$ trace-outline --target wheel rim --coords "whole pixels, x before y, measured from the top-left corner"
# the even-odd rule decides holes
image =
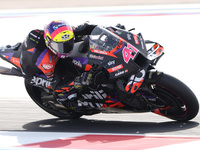
[[[172,119],[175,118],[181,118],[187,115],[188,111],[187,112],[187,107],[186,105],[180,96],[173,91],[172,91],[167,88],[163,86],[158,85],[154,85],[154,89],[152,89],[153,93],[163,100],[169,105],[167,106],[162,108],[158,108],[153,112],[164,116],[165,116]]]

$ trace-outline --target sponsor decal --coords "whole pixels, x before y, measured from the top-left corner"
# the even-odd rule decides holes
[[[110,61],[108,62],[108,66],[115,65],[115,60]]]
[[[53,68],[55,66],[53,64],[43,63],[42,66],[45,70],[49,70]]]
[[[89,58],[102,60],[104,59],[104,57],[91,54],[90,53]]]
[[[134,39],[136,44],[139,44],[139,41],[137,35],[133,34]]]
[[[106,51],[98,50],[94,50],[94,54],[95,53],[107,55],[108,53]]]
[[[77,100],[78,104],[78,106],[88,106],[94,108],[110,107],[116,107],[121,108],[119,107],[124,107],[124,105],[120,103],[117,99],[115,100],[111,99],[113,100],[109,100],[105,99],[111,96],[109,96],[105,93],[104,92],[103,90],[98,90],[100,91],[90,91],[90,93],[88,94],[83,94],[81,95],[85,98],[83,99],[97,99],[106,100],[106,101],[102,103],[92,102]]]
[[[117,73],[115,73],[115,76],[117,76],[121,75],[125,73],[124,71],[124,70]]]
[[[135,58],[136,54],[138,51],[139,50],[132,45],[128,43],[128,46],[123,48],[125,49],[122,50],[122,52],[123,58],[126,63],[128,63],[130,60],[131,58],[133,60]]]
[[[144,69],[142,70],[135,75],[133,75],[130,77],[128,82],[125,88],[126,92],[134,93],[138,90],[142,83],[144,79],[146,73]]]
[[[32,33],[29,34],[35,38],[38,38],[38,36]]]
[[[101,103],[95,103],[91,102],[83,101],[78,100],[77,102],[79,107],[85,106],[89,106],[93,108],[100,108],[104,105]]]
[[[100,91],[90,91],[90,93],[88,94],[83,94],[81,95],[85,98],[83,99],[104,99],[108,96],[107,95],[103,90],[98,90]]]
[[[144,43],[142,38],[140,38],[142,49],[144,49]]]
[[[131,34],[127,34],[127,39],[130,40],[131,40]]]
[[[82,65],[80,61],[74,59],[73,58],[72,63],[81,68],[82,68]]]
[[[104,50],[99,50],[93,49],[95,50],[90,50],[94,53],[110,56],[113,57],[117,57],[113,54],[111,53],[113,52],[102,51]]]
[[[121,71],[117,73],[115,73],[115,75],[116,77],[128,72],[127,68],[126,70]]]
[[[11,63],[12,62],[19,67],[20,67],[20,59],[18,58],[12,57],[11,59]]]
[[[123,68],[123,65],[121,64],[112,68],[107,69],[108,72],[110,73],[114,72]]]
[[[64,23],[60,23],[54,26],[53,27],[54,31],[55,30],[60,27],[65,26],[65,24]]]
[[[39,86],[40,88],[40,86],[44,87],[48,88],[47,87],[51,86],[51,82],[41,77],[39,77],[33,76],[32,81],[31,79],[31,84],[36,85],[34,86]]]
[[[63,41],[64,40],[68,40],[70,37],[70,35],[69,34],[66,34],[61,37]]]

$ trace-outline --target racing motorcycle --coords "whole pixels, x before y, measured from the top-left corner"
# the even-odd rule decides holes
[[[80,49],[83,43],[82,41],[75,43],[73,52],[71,55],[75,60],[76,64],[80,65],[85,62],[92,64],[97,64],[105,68],[109,73],[109,80],[107,83],[98,85],[97,88],[92,88],[88,86],[81,95],[81,99],[77,101],[77,108],[71,107],[68,108],[58,103],[54,98],[52,89],[50,89],[39,86],[40,84],[50,84],[49,82],[39,78],[34,80],[34,81],[38,86],[29,83],[25,81],[25,87],[32,100],[40,107],[47,112],[60,118],[71,119],[77,119],[84,115],[91,115],[101,113],[123,113],[146,112],[152,112],[177,121],[187,121],[193,119],[198,114],[199,108],[199,104],[195,94],[191,91],[189,87],[179,80],[172,76],[156,70],[155,67],[158,61],[164,55],[164,48],[158,43],[148,40],[144,40],[141,33],[133,34],[131,30],[127,31],[114,27],[107,27],[107,28],[96,26],[89,37],[89,52],[85,53],[80,52]],[[0,66],[0,73],[6,75],[10,75],[23,77],[20,62],[20,51],[19,44],[11,47],[0,47],[0,57],[14,66],[11,68]],[[123,99],[123,96],[119,101],[120,93],[129,92],[134,93],[129,100]],[[150,48],[146,49],[148,45]]]

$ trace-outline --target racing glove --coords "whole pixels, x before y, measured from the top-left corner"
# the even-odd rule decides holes
[[[82,75],[82,85],[87,85],[94,88],[99,86],[100,84],[104,84],[108,82],[109,78],[109,74],[107,70],[101,66],[97,64],[93,64],[92,67],[89,72],[84,72]]]

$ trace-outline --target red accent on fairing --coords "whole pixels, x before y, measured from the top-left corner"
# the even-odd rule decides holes
[[[135,43],[135,44],[139,44],[139,41],[137,35],[133,34],[134,39]]]
[[[62,88],[62,89],[68,92],[70,91],[70,89],[69,91],[70,87],[66,87]]]
[[[111,49],[110,53],[114,53],[115,52],[123,47],[123,40],[120,38],[118,45],[112,50]]]
[[[117,58],[115,55],[109,52],[101,50],[91,49],[92,52],[95,53],[109,56]]]
[[[91,65],[87,64],[85,68],[85,71],[89,71],[92,67]]]
[[[11,57],[11,60],[10,61],[14,64],[20,68],[21,68],[20,61],[20,59],[15,57]]]
[[[120,102],[118,101],[116,102],[112,100],[111,100],[104,101],[107,103],[102,105],[104,106],[101,107],[110,107],[121,108],[125,106]]]
[[[125,88],[125,89],[127,93],[130,89],[130,85],[131,85],[131,91],[129,92],[134,93],[136,92],[134,91],[138,91],[137,90],[141,85],[142,84],[144,79],[142,79],[142,80],[133,84],[132,84],[128,84]],[[134,82],[134,81],[133,80],[133,82]]]
[[[169,106],[165,108],[158,108],[153,112],[159,115],[167,117],[168,116],[166,116],[159,111],[161,110],[165,110],[170,109],[170,106]]]
[[[26,51],[33,52],[35,48],[30,48],[32,49],[29,49]]]
[[[123,65],[121,64],[119,65],[108,69],[106,70],[110,73],[114,72],[123,68]]]

